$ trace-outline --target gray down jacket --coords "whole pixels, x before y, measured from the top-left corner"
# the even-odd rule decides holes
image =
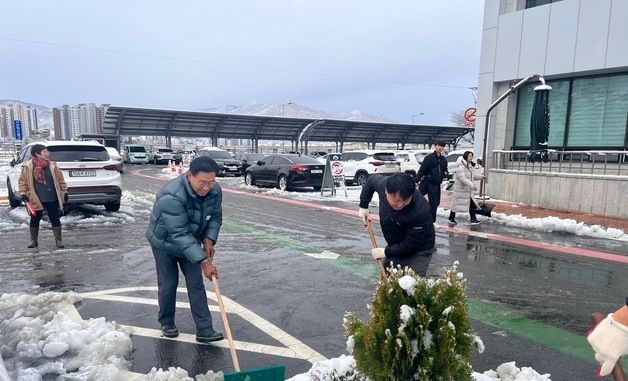
[[[476,185],[474,184],[473,169],[461,156],[457,162],[458,166],[454,174],[453,198],[451,207],[451,211],[456,212],[469,212],[470,202],[473,196],[473,192],[476,188]]]
[[[208,238],[216,243],[222,223],[222,191],[219,184],[215,183],[214,188],[204,197],[198,197],[189,184],[186,172],[166,184],[157,195],[145,236],[153,248],[165,251],[174,256],[185,258],[191,262],[199,262],[207,256],[201,246],[202,239]]]

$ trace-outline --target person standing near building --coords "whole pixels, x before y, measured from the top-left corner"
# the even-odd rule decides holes
[[[67,186],[62,173],[55,162],[49,160],[49,153],[45,145],[35,143],[30,150],[32,159],[23,163],[18,183],[18,189],[22,201],[29,204],[34,213],[30,212],[30,234],[31,240],[27,248],[38,248],[38,234],[42,217],[45,210],[51,223],[57,249],[66,247],[62,240],[62,229],[60,219],[63,209],[63,205],[66,198]]]
[[[476,211],[478,207],[473,197],[473,192],[478,189],[474,181],[474,168],[472,164],[473,157],[473,153],[469,151],[465,151],[461,157],[457,161],[458,166],[454,174],[453,196],[451,208],[450,207],[449,223],[453,225],[457,224],[455,217],[457,212],[468,212],[470,215],[470,220],[473,225],[479,222],[476,217]]]
[[[447,169],[447,162],[442,153],[443,153],[445,147],[445,143],[441,141],[435,143],[435,151],[427,155],[424,159],[417,175],[417,178],[420,182],[419,189],[423,195],[427,194],[431,211],[433,222],[437,221],[436,220],[437,209],[440,203],[441,189],[441,184],[443,180],[447,178],[448,174]]]
[[[208,305],[202,275],[211,280],[214,276],[218,278],[217,268],[212,262],[215,251],[215,246],[222,223],[222,189],[216,181],[218,166],[214,160],[208,157],[199,157],[191,161],[189,170],[166,184],[157,195],[146,233],[146,237],[151,246],[156,265],[158,286],[159,320],[163,336],[170,338],[177,337],[179,332],[175,324],[175,315],[176,299],[180,268],[185,278],[192,315],[196,326],[196,341],[203,343],[218,341],[224,338],[222,334],[214,330]]]
[[[396,173],[387,177],[378,174],[370,176],[362,188],[358,214],[365,225],[370,216],[368,207],[374,193],[377,192],[379,197],[379,209],[380,225],[385,239],[388,245],[384,248],[374,248],[371,253],[375,259],[383,259],[387,266],[411,267],[419,276],[425,276],[434,251],[435,239],[435,233],[428,203],[422,195],[416,190],[414,177],[409,174],[405,173]]]

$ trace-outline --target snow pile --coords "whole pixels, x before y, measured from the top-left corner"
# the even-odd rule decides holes
[[[356,369],[356,365],[353,356],[341,355],[340,357],[331,359],[324,361],[315,363],[308,372],[295,376],[285,381],[333,381],[337,380],[358,381],[369,381],[367,377],[359,373]],[[472,375],[475,381],[551,381],[549,374],[541,375],[532,368],[527,367],[517,368],[515,362],[509,362],[499,366],[496,371],[490,370],[483,373],[473,372]]]
[[[518,368],[515,362],[504,363],[498,367],[496,371],[492,370],[487,371],[482,374],[476,373],[473,374],[475,381],[551,381],[550,374],[541,375],[532,368],[528,367]]]
[[[611,239],[624,241],[628,241],[628,235],[620,229],[612,228],[606,228],[599,225],[588,225],[582,222],[578,222],[572,219],[562,219],[555,216],[551,216],[540,218],[529,218],[519,214],[515,215],[493,212],[489,221],[507,226],[549,232],[563,232],[577,235],[605,239]],[[447,218],[449,215],[449,209],[438,208],[438,215]],[[468,219],[468,213],[457,213],[456,216],[460,216]],[[484,218],[483,216],[477,216],[480,220]]]
[[[15,294],[3,294],[0,298],[0,351],[5,360],[8,373],[12,378],[26,381],[48,379],[48,375],[64,375],[74,380],[110,380],[121,379],[129,365],[126,359],[131,354],[132,345],[129,335],[116,329],[115,323],[106,322],[104,318],[82,320],[72,305],[81,299],[77,293],[60,293],[50,292],[37,295]]]
[[[149,373],[145,375],[135,379],[135,381],[211,381],[223,381],[224,377],[223,372],[215,373],[211,370],[204,374],[197,375],[195,379],[191,378],[184,369],[177,367],[171,367],[167,370],[157,369],[153,367]]]

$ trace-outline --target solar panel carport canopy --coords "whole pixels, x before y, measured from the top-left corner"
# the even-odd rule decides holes
[[[440,140],[450,143],[473,129],[461,127],[403,124],[379,122],[367,122],[324,118],[318,119],[238,114],[115,106],[107,107],[104,120],[103,134],[107,135],[154,136],[179,137],[236,138],[257,140],[275,140],[333,142],[343,143],[352,142],[414,144],[430,144]]]

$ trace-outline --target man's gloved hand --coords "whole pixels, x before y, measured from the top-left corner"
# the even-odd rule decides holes
[[[30,201],[29,200],[26,194],[22,194],[20,197],[20,199],[21,201],[26,203],[26,202]]]
[[[358,210],[359,215],[364,225],[367,225],[367,220],[370,221],[369,214],[370,214],[369,209],[365,208],[359,208],[359,212]]]
[[[218,278],[218,272],[216,266],[209,261],[211,260],[205,259],[200,263],[204,276],[211,281],[214,276],[217,280]]]
[[[211,259],[213,259],[214,254],[215,254],[214,242],[207,238],[202,241],[203,250],[205,251],[207,257]]]
[[[597,361],[601,363],[601,368],[600,375],[605,376],[611,373],[619,358],[623,355],[628,354],[628,327],[618,322],[613,319],[613,314],[609,314],[606,318],[601,321],[588,336],[587,339],[595,352],[595,357]]]
[[[383,248],[376,248],[372,249],[372,255],[374,259],[384,259],[385,257],[385,249]]]

